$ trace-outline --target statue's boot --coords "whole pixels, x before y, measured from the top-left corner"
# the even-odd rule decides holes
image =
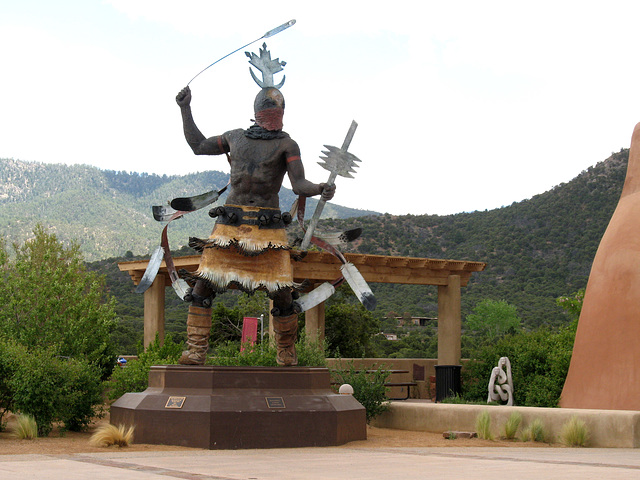
[[[277,353],[276,360],[278,365],[287,366],[295,366],[298,362],[295,346],[295,342],[297,338],[298,318],[297,313],[284,317],[280,316],[273,316],[273,323]]]
[[[179,363],[183,365],[204,365],[208,349],[211,326],[211,321],[212,309],[191,305],[189,309],[187,320],[187,343],[188,349],[182,353]]]

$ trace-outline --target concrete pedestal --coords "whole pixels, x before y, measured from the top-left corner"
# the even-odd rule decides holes
[[[138,443],[163,444],[215,449],[273,448],[340,445],[351,441],[366,439],[366,417],[364,407],[351,396],[335,394],[331,389],[328,368],[294,367],[290,368],[191,366],[152,366],[149,378],[149,387],[142,393],[126,393],[112,405],[110,419],[112,424],[135,425],[134,439]]]

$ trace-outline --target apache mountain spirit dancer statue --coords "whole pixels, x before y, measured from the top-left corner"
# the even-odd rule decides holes
[[[278,196],[285,174],[289,176],[293,190],[299,196],[297,217],[304,230],[304,201],[306,197],[320,195],[321,200],[314,216],[316,223],[324,202],[332,199],[335,192],[333,181],[336,175],[349,176],[358,159],[346,151],[356,126],[354,122],[341,149],[328,146],[322,166],[332,172],[328,182],[316,184],[306,179],[298,145],[282,128],[285,100],[279,89],[284,83],[284,78],[276,87],[273,74],[281,71],[286,63],[272,58],[264,43],[259,55],[247,53],[251,65],[262,72],[262,81],[250,70],[252,76],[261,89],[254,101],[255,124],[247,129],[236,129],[207,139],[195,124],[190,107],[192,95],[188,85],[175,98],[181,110],[185,139],[196,155],[226,155],[231,167],[229,189],[225,205],[212,208],[208,214],[217,220],[209,239],[190,238],[190,246],[203,253],[197,272],[181,271],[179,279],[172,262],[164,227],[161,245],[153,255],[137,291],[144,291],[153,280],[163,255],[166,262],[173,286],[180,297],[191,303],[187,319],[188,348],[178,362],[187,365],[201,365],[205,362],[209,344],[213,300],[216,295],[234,287],[250,294],[258,290],[266,291],[274,306],[272,313],[278,365],[291,366],[298,364],[295,348],[299,313],[315,306],[332,295],[337,285],[346,280],[367,308],[375,308],[375,298],[357,269],[337,250],[337,246],[360,236],[360,228],[340,234],[313,235],[314,222],[304,239],[331,252],[340,259],[342,276],[332,283],[326,282],[301,298],[298,291],[301,286],[293,282],[290,249],[285,228],[292,220],[291,212],[280,212]],[[214,202],[226,187],[218,192],[211,192],[194,197],[173,199],[170,207],[154,207],[154,217],[159,221],[169,221]],[[181,287],[186,282],[190,288]]]
[[[278,348],[277,361],[279,365],[296,365],[297,359],[294,345],[297,331],[298,316],[294,309],[292,269],[285,225],[291,221],[291,216],[280,212],[278,195],[285,173],[289,176],[294,192],[305,197],[319,195],[326,201],[334,197],[335,187],[324,184],[316,184],[306,180],[298,145],[282,130],[285,102],[282,94],[273,84],[273,74],[283,69],[279,60],[271,60],[265,45],[259,57],[253,56],[251,63],[263,72],[262,88],[254,101],[255,124],[248,129],[236,129],[207,139],[197,128],[190,110],[191,92],[188,86],[177,95],[176,100],[181,109],[185,138],[196,155],[229,155],[230,170],[230,191],[224,207],[214,208],[211,214],[217,218],[213,232],[208,240],[190,239],[190,245],[203,253],[198,271],[189,278],[196,283],[188,296],[192,300],[187,321],[189,351],[184,352],[180,360],[180,364],[204,364],[211,325],[211,303],[214,295],[232,286],[250,293],[260,289],[266,290],[275,305],[272,311],[276,344]]]

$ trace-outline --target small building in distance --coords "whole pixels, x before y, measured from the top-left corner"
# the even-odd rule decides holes
[[[404,326],[422,326],[420,327],[428,326],[430,322],[434,322],[437,326],[438,317],[416,317],[402,316],[400,317],[395,317],[399,326],[403,327]]]

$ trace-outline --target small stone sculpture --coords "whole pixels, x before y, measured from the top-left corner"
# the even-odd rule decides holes
[[[501,357],[498,362],[498,366],[493,368],[488,387],[488,396],[487,403],[505,401],[507,406],[513,406],[513,386],[510,362],[507,357]],[[506,372],[502,369],[506,367]]]

